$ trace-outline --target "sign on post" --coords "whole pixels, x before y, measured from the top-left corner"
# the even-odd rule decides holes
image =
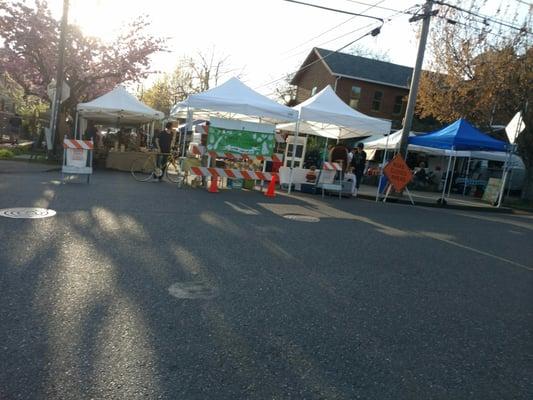
[[[62,103],[70,97],[70,88],[66,82],[63,82],[63,84],[61,90],[61,97],[60,102]],[[53,80],[47,85],[47,93],[50,99],[53,101],[55,96],[56,88],[56,82],[57,81]]]
[[[405,160],[398,154],[385,166],[383,171],[388,180],[396,192],[400,192],[404,190],[408,183],[412,180],[413,176],[412,172],[405,162]]]

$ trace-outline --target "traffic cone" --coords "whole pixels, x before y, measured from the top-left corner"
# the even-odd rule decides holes
[[[217,186],[218,177],[216,176],[212,176],[210,186],[208,190],[211,193],[218,193],[218,184]]]
[[[276,175],[272,175],[272,178],[269,184],[266,193],[265,191],[265,196],[273,198],[275,197],[275,191],[276,179]]]

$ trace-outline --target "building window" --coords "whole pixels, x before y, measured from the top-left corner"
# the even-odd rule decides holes
[[[314,96],[316,94],[317,90],[317,86],[314,86],[311,91],[311,96]]]
[[[402,113],[404,108],[404,96],[396,96],[395,99],[393,110],[393,114],[394,114],[398,115]]]
[[[377,91],[374,93],[374,97],[372,103],[371,109],[374,111],[379,111],[381,106],[381,102],[383,97],[383,92],[379,91]]]
[[[361,88],[357,86],[352,86],[350,94],[349,106],[355,109],[357,109],[358,105],[361,95]]]

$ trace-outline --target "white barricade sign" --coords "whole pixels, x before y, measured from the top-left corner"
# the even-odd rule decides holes
[[[62,173],[65,174],[88,175],[88,182],[89,180],[89,175],[92,174],[92,153],[94,146],[92,141],[77,140],[71,139],[64,139],[63,145],[64,149],[64,159],[62,169]]]

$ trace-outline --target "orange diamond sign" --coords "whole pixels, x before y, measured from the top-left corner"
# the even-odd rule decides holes
[[[407,165],[402,157],[398,153],[384,168],[384,173],[395,190],[397,192],[401,192],[405,187],[412,179],[413,175],[410,169]]]

